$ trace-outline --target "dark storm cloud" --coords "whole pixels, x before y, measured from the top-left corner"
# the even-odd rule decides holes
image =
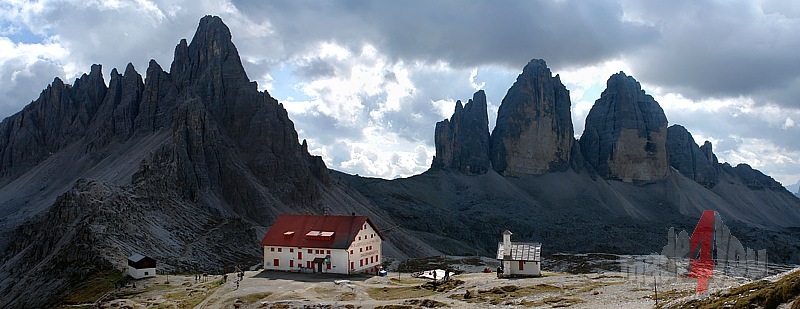
[[[34,60],[31,62],[25,59],[18,57],[4,62],[0,62],[0,121],[4,118],[20,111],[22,106],[36,99],[41,91],[58,76],[63,77],[64,73],[62,68],[50,62],[43,60]]]
[[[659,40],[636,53],[630,53],[628,57],[639,78],[683,94],[691,98],[752,96],[758,104],[771,103],[800,108],[793,85],[797,85],[800,74],[800,21],[793,13],[782,14],[769,6],[770,2],[734,1],[708,1],[680,0],[667,2],[647,1],[626,1],[626,13],[656,25],[660,35]],[[790,7],[798,5],[782,4]]]
[[[343,2],[281,1],[275,2],[234,0],[234,4],[252,19],[267,19],[290,50],[305,50],[316,41],[333,41],[357,50],[365,42],[374,45],[392,58],[428,62],[444,61],[454,66],[473,67],[488,64],[500,64],[516,68],[534,57],[547,59],[549,63],[558,66],[579,66],[619,56],[655,39],[658,35],[651,27],[641,24],[622,21],[623,9],[614,1],[520,1],[488,2],[430,1],[349,1]]]
[[[324,78],[331,77],[336,75],[336,69],[331,63],[327,62],[322,59],[314,59],[306,63],[298,66],[294,72],[297,75],[301,78],[308,80],[313,80],[319,78]]]

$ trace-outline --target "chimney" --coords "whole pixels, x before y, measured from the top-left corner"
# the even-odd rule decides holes
[[[511,253],[511,238],[512,232],[508,231],[510,230],[505,230],[502,235],[503,235],[503,252],[504,260],[506,256],[510,257]]]

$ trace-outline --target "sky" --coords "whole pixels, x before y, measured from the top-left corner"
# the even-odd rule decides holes
[[[308,140],[310,153],[321,155],[329,168],[352,174],[390,179],[418,174],[427,170],[435,152],[433,141],[435,123],[451,116],[456,100],[467,101],[476,90],[484,89],[488,98],[490,131],[493,127],[500,102],[526,63],[533,58],[544,59],[570,91],[576,139],[583,131],[585,118],[609,76],[621,70],[635,77],[663,108],[670,124],[684,125],[699,144],[710,140],[720,161],[734,164],[747,163],[797,191],[800,169],[800,87],[800,2],[777,0],[682,0],[660,1],[613,0],[471,1],[294,1],[196,0],[192,1],[110,0],[0,0],[0,119],[12,115],[31,102],[57,76],[70,83],[96,63],[101,65],[107,82],[112,68],[123,70],[129,61],[143,74],[151,58],[167,69],[180,38],[191,38],[202,15],[219,15],[230,28],[249,78],[285,105],[301,139]]]

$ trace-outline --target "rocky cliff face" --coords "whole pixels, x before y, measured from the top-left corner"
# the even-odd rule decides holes
[[[491,135],[491,158],[494,168],[498,173],[508,176],[534,175],[568,168],[574,137],[570,110],[571,104],[568,91],[557,76],[553,77],[544,60],[534,59],[527,64],[504,98],[498,111],[496,126]]]
[[[75,81],[73,85],[65,84],[61,79],[57,78],[40,94],[39,98],[16,114],[3,120],[0,124],[0,185],[30,169],[51,154],[58,151],[84,137],[107,92],[100,65],[93,65],[89,74],[85,74]]]
[[[436,154],[433,159],[431,168],[450,168],[469,173],[482,174],[487,172],[491,165],[489,159],[489,139],[487,105],[485,92],[481,90],[476,92],[466,105],[462,106],[461,100],[456,102],[455,110],[451,118],[437,123],[435,129],[435,138]]]
[[[667,119],[659,104],[642,90],[640,84],[635,79],[621,72],[611,76],[607,82],[607,87],[590,111],[586,120],[585,130],[580,139],[580,146],[585,158],[601,176],[625,181],[642,180],[657,180],[666,177],[669,168],[666,151]]]
[[[129,64],[122,75],[114,68],[107,88],[99,64],[69,86],[57,78],[33,103],[0,123],[0,233],[0,279],[0,292],[9,296],[0,300],[0,307],[44,307],[56,304],[65,287],[90,276],[97,271],[119,269],[127,255],[138,251],[157,257],[163,269],[189,270],[194,267],[212,268],[234,260],[259,259],[254,226],[268,226],[279,213],[318,211],[319,202],[345,213],[375,207],[356,200],[333,183],[322,159],[308,154],[308,144],[299,142],[294,126],[283,106],[247,78],[228,29],[217,16],[203,17],[190,44],[184,39],[177,46],[169,74],[151,59],[144,78]]]
[[[691,134],[683,126],[677,125],[672,125],[667,130],[666,148],[669,159],[669,164],[685,176],[697,182],[707,188],[712,188],[718,183],[718,176],[716,159],[711,150],[711,145],[707,140],[704,145],[704,149],[698,146],[695,142]]]

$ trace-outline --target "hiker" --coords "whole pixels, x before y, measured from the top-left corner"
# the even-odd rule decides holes
[[[229,275],[225,274],[223,276],[223,282],[227,282],[227,278],[228,276]]]
[[[437,278],[437,272],[435,269],[433,272],[433,279],[436,280]]]

